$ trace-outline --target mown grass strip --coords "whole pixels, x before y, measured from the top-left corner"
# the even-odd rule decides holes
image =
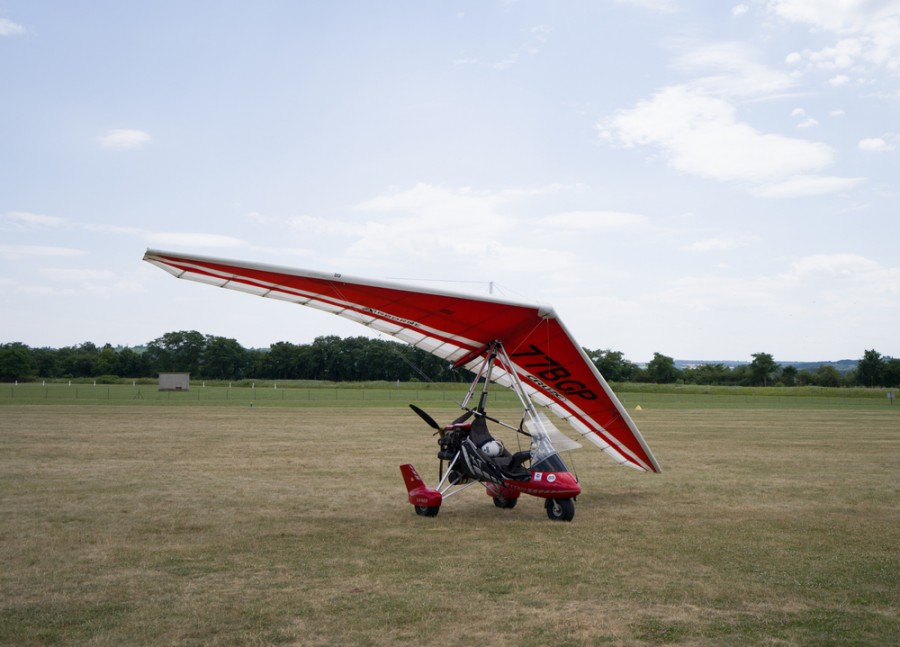
[[[159,391],[154,382],[142,381],[131,384],[103,384],[55,382],[0,385],[0,404],[90,404],[269,406],[336,406],[340,407],[399,406],[417,402],[452,407],[464,397],[467,386],[458,384],[370,383],[251,382],[238,385],[218,383],[194,383],[187,392]],[[624,384],[615,386],[618,396],[628,409],[645,408],[681,409],[707,408],[720,409],[761,408],[787,409],[808,408],[892,409],[885,389],[823,389],[819,387],[770,388],[754,387],[692,387]],[[517,405],[518,401],[513,392],[495,387],[489,395],[492,406]]]

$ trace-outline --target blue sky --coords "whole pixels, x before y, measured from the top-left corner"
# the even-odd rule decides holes
[[[364,328],[315,311],[177,280],[140,260],[147,247],[426,284],[441,289],[495,295],[552,304],[582,346],[620,350],[632,361],[648,361],[656,351],[680,359],[746,359],[760,351],[782,360],[858,359],[867,348],[900,357],[900,1],[773,0],[732,3],[669,0],[366,2],[85,2],[0,0],[0,341],[57,347],[85,342],[139,345],[176,329],[235,338],[246,347],[368,333]]]

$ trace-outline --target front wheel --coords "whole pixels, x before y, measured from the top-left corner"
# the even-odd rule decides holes
[[[549,519],[556,521],[571,521],[574,517],[575,509],[574,502],[570,499],[546,499],[545,508]]]
[[[415,510],[417,515],[427,517],[434,517],[438,514],[440,507],[438,506],[427,507],[423,506],[415,506]]]

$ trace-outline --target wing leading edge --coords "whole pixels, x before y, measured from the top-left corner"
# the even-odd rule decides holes
[[[308,306],[336,314],[402,340],[457,365],[477,371],[492,341],[501,341],[512,363],[508,370],[514,372],[536,402],[547,407],[619,463],[644,471],[660,472],[660,467],[633,421],[588,357],[550,307],[470,296],[317,272],[148,249],[143,259],[180,278]],[[507,387],[513,381],[508,371],[496,370],[491,379]]]

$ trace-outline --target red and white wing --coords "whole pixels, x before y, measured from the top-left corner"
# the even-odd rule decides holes
[[[500,340],[512,363],[510,370],[514,371],[535,402],[544,405],[618,462],[645,471],[660,472],[660,467],[631,418],[592,363],[550,307],[438,291],[317,272],[153,250],[147,250],[144,259],[177,277],[305,305],[348,318],[404,341],[455,364],[477,371],[492,342]],[[497,366],[491,378],[501,385],[511,386],[511,375]]]

